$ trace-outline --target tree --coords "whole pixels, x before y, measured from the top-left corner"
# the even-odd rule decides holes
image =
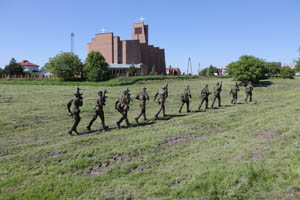
[[[155,75],[156,73],[155,66],[153,66],[152,71],[151,69],[150,75]]]
[[[206,76],[207,74],[208,68],[205,68],[199,72],[199,75],[202,76]]]
[[[105,60],[105,59],[102,54],[98,51],[93,51],[89,53],[86,59],[86,61],[84,69],[86,76],[89,81],[104,81],[109,79],[110,77],[109,68],[108,70],[108,65]]]
[[[207,70],[207,75],[212,76],[216,75],[214,74],[219,72],[218,71],[217,68],[212,65],[210,65]]]
[[[130,75],[135,75],[137,73],[137,69],[136,68],[133,64],[130,66],[128,71]]]
[[[298,61],[297,59],[296,64],[294,70],[296,72],[300,72],[300,58],[298,58]],[[300,56],[300,46],[298,50],[299,54]]]
[[[233,76],[234,80],[244,82],[252,81],[252,82],[256,83],[258,82],[265,77],[265,62],[262,60],[253,56],[249,56],[245,55],[246,56],[241,56],[239,60],[235,62],[230,63],[227,67],[227,73],[228,73]]]
[[[273,76],[279,73],[280,72],[281,64],[282,63],[276,62],[266,62],[265,65],[265,75],[269,76]]]
[[[4,74],[11,75],[19,75],[24,74],[23,69],[23,67],[19,64],[17,63],[15,58],[13,58],[11,59],[9,64],[5,66],[4,70]]]
[[[64,52],[57,55],[53,58],[49,58],[49,62],[45,64],[43,68],[48,69],[52,74],[60,76],[59,77],[59,78],[65,81],[69,80],[73,80],[76,78],[82,78],[83,74],[83,65],[81,61],[78,56],[72,53],[71,53]]]
[[[293,79],[295,75],[295,73],[294,69],[291,68],[287,66],[284,66],[280,68],[280,76],[284,78],[288,78]]]
[[[4,69],[0,68],[0,79],[4,73],[3,74],[3,70]]]

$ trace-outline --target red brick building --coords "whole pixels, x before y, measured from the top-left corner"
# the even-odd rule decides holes
[[[132,40],[120,40],[120,36],[114,36],[113,33],[106,33],[96,34],[96,37],[92,39],[92,42],[87,44],[87,53],[94,51],[99,51],[105,58],[107,63],[120,64],[141,64],[141,73],[146,75],[150,73],[155,66],[155,71],[159,74],[166,74],[165,59],[165,53],[164,49],[161,49],[152,45],[148,45],[148,26],[143,23],[138,23],[133,25]]]

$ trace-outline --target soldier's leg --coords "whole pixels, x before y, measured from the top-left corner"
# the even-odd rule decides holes
[[[119,110],[121,111],[119,111],[122,116],[119,121],[116,122],[116,123],[119,129],[120,127],[120,125],[124,119],[123,111]]]
[[[105,130],[106,127],[105,124],[104,112],[102,109],[99,113],[99,116],[101,120],[102,126]]]
[[[215,95],[211,106],[212,109],[214,107],[214,103],[215,103],[217,97]]]
[[[249,94],[247,91],[246,94],[245,102],[247,102]]]
[[[208,109],[208,98],[209,97],[205,98],[206,104],[206,109]]]
[[[218,95],[218,102],[220,108],[221,106],[221,97],[222,96]]]
[[[165,113],[165,104],[163,102],[162,106],[163,116],[164,118],[166,114]]]
[[[200,110],[202,106],[202,105],[204,102],[204,98],[201,98],[201,101],[199,105],[198,110]]]
[[[97,118],[98,116],[97,112],[95,112],[91,121],[90,121],[88,126],[87,127],[87,128],[90,132],[90,129],[92,125]]]
[[[252,102],[252,92],[250,92],[250,102]]]
[[[78,112],[74,114],[74,122],[71,130],[75,132],[77,134],[78,134],[77,129],[77,127],[81,119],[79,113],[80,112]]]
[[[187,112],[191,112],[189,108],[189,103],[191,102],[187,101],[186,103],[187,107]]]
[[[124,114],[124,118],[126,123],[127,128],[129,125],[129,123],[127,113],[129,112],[126,111],[122,114]]]
[[[185,103],[186,102],[182,101],[181,104],[179,111],[180,114],[181,112],[181,111]]]
[[[158,116],[162,110],[162,104],[158,104],[160,105],[160,109],[158,111],[155,116],[155,118],[158,118]]]

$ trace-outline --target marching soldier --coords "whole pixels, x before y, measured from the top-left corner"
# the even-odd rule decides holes
[[[129,106],[131,99],[128,87],[123,93],[119,99],[115,102],[115,109],[119,111],[117,112],[120,112],[122,116],[118,122],[116,122],[118,128],[120,129],[120,125],[124,119],[126,123],[127,128],[129,126],[129,122],[127,116],[129,110]]]
[[[234,87],[230,90],[230,96],[232,93],[232,98],[233,98],[231,102],[231,104],[236,104],[238,97],[238,91],[240,91],[238,84],[236,83]]]
[[[156,113],[155,118],[158,119],[158,116],[162,110],[163,114],[163,116],[164,118],[166,114],[165,113],[165,103],[166,99],[168,96],[168,86],[167,84],[164,86],[156,93],[154,97],[154,102],[158,96],[158,103],[160,106],[160,108],[158,112]]]
[[[204,100],[206,104],[205,105],[207,110],[208,108],[208,96],[211,94],[208,89],[208,85],[206,83],[206,86],[202,89],[201,93],[201,97],[199,98],[201,98],[201,102],[199,106],[198,110],[200,110],[202,105],[204,102]]]
[[[221,98],[220,94],[222,90],[222,80],[221,82],[217,82],[217,84],[215,88],[214,89],[214,97],[213,102],[211,106],[212,109],[214,106],[214,102],[215,104],[216,99],[218,99],[218,106],[221,107]]]
[[[182,109],[184,105],[185,103],[187,107],[187,112],[191,112],[189,108],[189,104],[190,102],[189,98],[192,98],[189,86],[187,86],[184,90],[181,96],[181,102],[182,102],[181,106],[179,110],[179,112],[180,114]]]
[[[73,136],[72,132],[74,131],[78,136],[80,134],[77,131],[77,127],[81,119],[80,116],[80,111],[79,107],[83,105],[83,100],[82,95],[79,88],[78,87],[76,92],[73,98],[69,101],[67,105],[68,111],[71,114],[69,115],[74,117],[74,122],[70,131],[68,131],[68,134],[72,136]],[[72,109],[70,109],[71,107],[72,105]]]
[[[140,105],[141,111],[139,115],[135,118],[136,123],[138,123],[139,118],[143,115],[145,121],[146,119],[147,121],[146,114],[146,101],[149,100],[149,96],[146,91],[146,90],[145,86],[142,91],[136,96],[136,100],[137,98],[140,102]]]
[[[106,95],[107,91],[105,89],[104,92],[100,91],[98,93],[99,96],[96,102],[95,109],[94,107],[95,112],[93,117],[91,121],[90,120],[88,127],[87,125],[87,130],[90,131],[91,131],[91,127],[94,122],[97,119],[98,115],[101,120],[102,126],[104,130],[108,128],[109,127],[105,126],[105,122],[104,115],[103,106],[105,106],[107,96]]]
[[[246,96],[245,100],[246,104],[249,96],[250,96],[250,102],[252,102],[252,91],[254,87],[253,86],[251,81],[249,81],[247,86],[246,89]]]

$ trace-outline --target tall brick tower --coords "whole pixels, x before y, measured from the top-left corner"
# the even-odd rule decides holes
[[[141,44],[144,43],[144,44],[148,44],[148,25],[144,25],[144,23],[142,22],[140,23],[133,24],[132,40],[139,40]]]

